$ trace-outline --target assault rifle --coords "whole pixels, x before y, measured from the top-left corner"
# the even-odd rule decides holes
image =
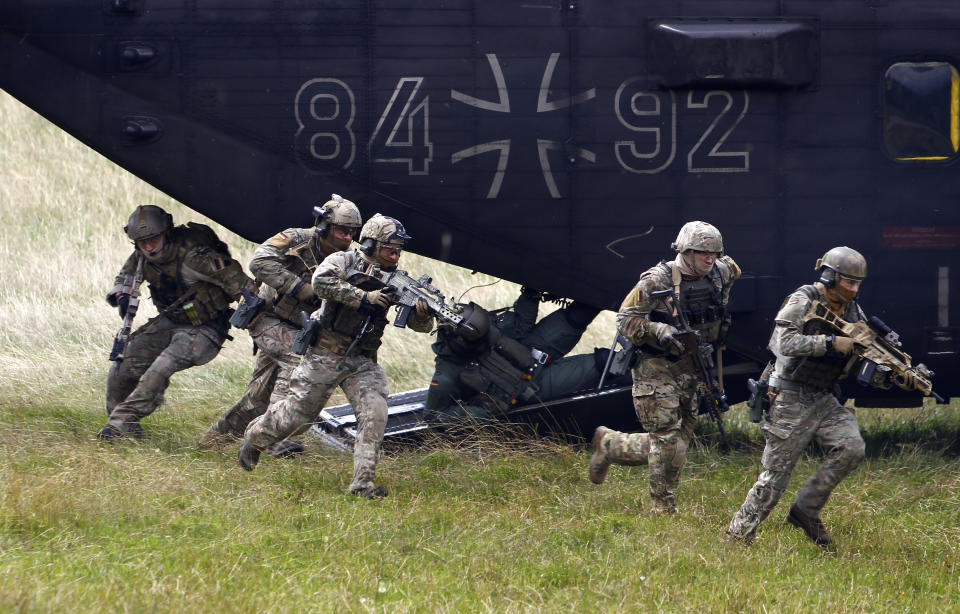
[[[716,378],[711,375],[710,371],[713,367],[712,356],[713,344],[700,342],[699,333],[690,327],[683,310],[678,307],[674,316],[671,306],[666,299],[670,299],[673,305],[679,305],[673,288],[652,292],[650,297],[661,298],[673,322],[673,326],[677,328],[684,340],[684,345],[698,367],[701,379],[706,388],[706,393],[702,398],[706,404],[706,410],[716,422],[721,438],[725,439],[726,435],[723,427],[721,413],[728,411],[729,407],[726,396]]]
[[[406,271],[398,269],[391,271],[385,271],[377,264],[367,270],[353,269],[347,271],[347,280],[352,284],[364,290],[384,290],[390,296],[392,303],[396,304],[399,310],[394,322],[396,327],[405,327],[411,314],[416,307],[418,300],[423,300],[427,305],[428,309],[437,319],[439,324],[445,324],[461,331],[478,332],[474,326],[465,319],[463,307],[452,303],[448,304],[444,296],[432,283],[432,278],[425,274],[414,280]]]
[[[804,317],[806,321],[817,320],[827,324],[841,335],[852,338],[854,342],[854,354],[862,359],[862,364],[857,377],[857,382],[863,385],[868,385],[874,373],[878,368],[891,371],[894,383],[902,388],[906,383],[906,376],[909,372],[915,381],[917,389],[925,395],[934,397],[938,403],[945,403],[944,399],[932,390],[932,379],[935,374],[922,363],[913,366],[910,355],[903,351],[899,335],[875,315],[867,321],[847,322],[839,317],[820,301],[813,301]]]
[[[139,254],[137,267],[133,276],[127,276],[121,289],[121,298],[126,297],[127,306],[124,314],[122,326],[115,337],[109,357],[109,361],[115,361],[114,374],[119,372],[120,365],[124,359],[124,355],[131,331],[133,321],[138,310],[140,290],[144,277],[143,270],[145,257]]]

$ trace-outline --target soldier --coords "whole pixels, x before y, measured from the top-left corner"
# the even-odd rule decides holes
[[[455,331],[444,325],[439,326],[438,339],[433,345],[436,369],[428,389],[423,417],[428,423],[441,424],[467,419],[486,421],[514,406],[563,397],[575,391],[597,386],[606,361],[606,349],[591,354],[563,357],[577,344],[586,328],[601,310],[576,302],[570,304],[535,322],[543,293],[524,287],[512,308],[494,315],[471,303],[466,310],[478,333],[474,335]]]
[[[397,219],[376,214],[365,223],[360,232],[360,251],[337,252],[327,257],[317,268],[312,278],[313,290],[325,302],[317,314],[321,329],[313,347],[308,350],[292,373],[286,397],[271,404],[266,413],[253,420],[248,427],[237,458],[242,468],[251,471],[258,462],[261,451],[314,421],[335,387],[340,386],[357,415],[358,426],[354,449],[354,473],[348,492],[375,499],[387,495],[386,488],[374,484],[375,470],[386,425],[388,386],[384,370],[377,362],[377,353],[386,323],[386,310],[392,302],[389,293],[379,290],[364,291],[347,281],[347,270],[368,270],[376,264],[384,270],[395,270],[406,242],[411,238]],[[434,321],[425,302],[419,301],[408,322],[409,327],[420,332],[429,332]]]
[[[134,211],[123,231],[134,241],[135,249],[122,268],[115,281],[115,287],[107,296],[108,303],[125,313],[129,297],[123,293],[125,279],[133,276],[139,265],[159,314],[130,335],[123,360],[108,375],[106,397],[107,425],[98,432],[99,438],[107,440],[122,436],[143,437],[140,419],[150,414],[163,402],[163,394],[173,373],[209,362],[218,354],[229,329],[230,303],[238,298],[243,288],[253,288],[253,281],[244,274],[239,263],[232,259],[226,246],[209,227],[194,222],[174,227],[171,215],[155,205],[140,205]]]
[[[252,378],[240,400],[209,428],[200,441],[201,447],[215,447],[243,437],[246,428],[253,419],[265,412],[270,402],[276,402],[286,396],[290,375],[299,363],[300,356],[292,352],[291,346],[301,327],[300,312],[312,313],[320,304],[310,281],[315,268],[331,253],[348,249],[362,223],[359,210],[353,202],[334,194],[323,206],[313,209],[316,216],[314,228],[291,228],[274,235],[257,249],[249,266],[257,281],[262,283],[259,297],[266,301],[264,307],[246,327],[259,351]],[[303,452],[301,442],[285,440],[267,450],[274,456]]]
[[[757,527],[776,505],[789,482],[793,468],[809,442],[815,437],[826,451],[827,458],[799,491],[787,517],[789,523],[803,530],[809,539],[821,546],[828,546],[832,540],[822,523],[820,514],[832,491],[842,479],[857,467],[864,455],[864,444],[854,412],[838,402],[839,383],[855,366],[853,338],[834,335],[825,324],[804,319],[811,304],[818,300],[844,321],[853,322],[867,319],[854,299],[867,273],[867,264],[862,255],[849,247],[835,247],[818,259],[815,268],[821,276],[815,284],[802,286],[785,300],[775,319],[775,327],[768,346],[776,357],[771,375],[767,369],[772,406],[761,427],[767,442],[762,457],[763,471],[726,531],[730,537],[748,543],[752,541]],[[869,384],[883,388],[891,387],[890,373],[877,369]],[[900,386],[909,391],[917,388],[912,373],[908,373]]]
[[[662,262],[645,272],[623,302],[617,317],[617,330],[640,349],[640,356],[632,371],[634,405],[636,413],[647,434],[623,433],[601,426],[596,429],[592,441],[594,452],[589,465],[589,478],[598,485],[604,481],[610,463],[630,465],[647,462],[649,466],[649,489],[655,512],[676,513],[676,492],[688,445],[692,437],[702,382],[693,358],[679,338],[679,330],[671,323],[676,321],[675,309],[682,309],[690,326],[698,332],[699,341],[721,346],[730,321],[726,308],[732,283],[740,277],[740,270],[731,257],[725,256],[721,234],[714,226],[698,220],[684,224],[672,246],[678,253],[673,262]],[[675,306],[650,295],[654,292],[674,288],[680,304]]]

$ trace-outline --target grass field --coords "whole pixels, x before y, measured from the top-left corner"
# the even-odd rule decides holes
[[[121,231],[127,215],[140,202],[167,207],[179,223],[204,219],[134,178],[0,93],[0,416],[0,612],[402,612],[413,611],[948,612],[960,610],[960,479],[958,406],[859,411],[869,457],[835,492],[823,516],[838,544],[824,552],[783,522],[789,499],[819,460],[815,452],[801,461],[790,489],[751,548],[722,541],[723,530],[759,471],[759,433],[738,407],[728,413],[727,426],[745,449],[719,453],[707,423],[685,469],[676,518],[649,515],[645,468],[613,468],[604,486],[586,480],[587,450],[558,442],[506,440],[482,433],[459,442],[429,440],[417,448],[390,448],[377,473],[392,495],[380,501],[362,501],[343,495],[350,478],[351,458],[308,441],[308,452],[298,461],[265,460],[251,475],[237,468],[234,448],[201,452],[195,444],[205,426],[240,395],[252,366],[249,339],[240,331],[211,364],[176,375],[161,408],[143,422],[148,436],[140,443],[101,445],[93,436],[105,420],[103,388],[110,342],[121,321],[102,299],[130,248]],[[407,254],[401,263],[413,272],[429,271],[451,297],[479,284],[467,297],[490,307],[512,302],[517,286]],[[383,357],[393,390],[423,386],[433,370],[428,338],[390,329]],[[612,330],[612,316],[603,314],[579,349],[606,344]],[[214,224],[240,262],[247,262],[255,247]]]

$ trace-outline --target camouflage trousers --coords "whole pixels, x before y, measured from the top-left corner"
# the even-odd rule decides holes
[[[610,462],[618,464],[640,464],[640,458],[646,446],[646,461],[649,467],[649,492],[656,511],[676,512],[676,495],[688,445],[692,439],[696,416],[694,412],[695,402],[698,398],[698,380],[693,374],[688,360],[674,363],[660,357],[645,357],[633,368],[633,403],[638,418],[647,433],[645,438],[640,434],[630,434],[608,431],[610,453],[607,458]]]
[[[804,388],[800,391],[781,390],[773,402],[768,418],[760,425],[767,441],[762,458],[763,471],[747,496],[746,500],[731,521],[728,533],[739,538],[752,538],[757,527],[776,505],[789,482],[793,469],[810,441],[815,438],[826,452],[826,458],[815,473],[806,481],[797,494],[795,502],[800,511],[813,518],[818,518],[831,493],[841,480],[856,468],[864,457],[864,444],[854,412],[841,405],[831,393]]]
[[[300,362],[300,356],[292,352],[290,348],[300,328],[272,315],[266,314],[260,317],[247,329],[258,349],[252,377],[240,399],[212,424],[204,438],[218,434],[242,438],[247,427],[253,419],[263,414],[271,403],[275,403],[286,396],[291,374]]]
[[[199,326],[176,324],[164,316],[157,316],[133,333],[128,342],[124,358],[117,373],[111,368],[107,377],[106,408],[109,417],[107,425],[124,432],[130,432],[130,425],[153,412],[163,401],[163,394],[169,383],[170,377],[176,372],[211,361],[218,353],[225,338],[221,332],[209,325]]]
[[[292,373],[287,396],[271,404],[265,413],[252,421],[246,430],[245,441],[262,450],[314,422],[335,388],[340,386],[353,408],[357,418],[357,434],[354,446],[354,470],[350,492],[372,489],[388,414],[387,409],[388,386],[384,370],[373,359],[363,356],[344,357],[322,348],[315,347],[308,350]]]

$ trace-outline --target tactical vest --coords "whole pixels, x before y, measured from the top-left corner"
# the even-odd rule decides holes
[[[820,390],[832,390],[844,374],[844,370],[850,358],[835,352],[827,352],[824,356],[816,356],[778,357],[783,363],[782,377]],[[803,323],[801,329],[803,335],[831,335],[836,333],[826,324],[819,321],[811,320]],[[859,321],[859,311],[854,301],[849,301],[841,318],[849,322]],[[798,289],[815,302],[822,300],[815,286],[806,285]]]
[[[280,295],[276,290],[265,283],[260,290],[260,297],[266,300],[272,311],[276,316],[298,327],[300,326],[300,313],[306,311],[309,315],[320,306],[319,298],[305,302],[298,300],[293,293]],[[284,265],[288,270],[298,276],[302,282],[309,285],[314,271],[325,256],[320,250],[314,234],[308,241],[287,248],[284,254],[285,258]]]
[[[679,299],[678,310],[682,312],[691,329],[699,332],[701,342],[717,343],[721,336],[721,329],[726,319],[726,309],[722,301],[723,280],[720,273],[716,266],[705,276],[695,280],[681,280],[679,287]],[[648,318],[653,321],[674,324],[674,318],[663,302],[658,302]],[[645,353],[656,355],[663,354],[663,350],[646,344],[643,349]],[[667,278],[671,277],[674,264],[661,262],[659,266],[665,271]]]
[[[340,302],[323,299],[319,312],[315,317],[320,322],[321,330],[316,344],[341,354],[364,332],[354,349],[353,354],[374,357],[382,342],[382,337],[387,322],[385,309],[365,304],[359,308],[350,307]],[[366,331],[362,331],[369,316],[370,321]],[[363,266],[373,266],[361,259]]]
[[[152,300],[161,313],[177,324],[199,325],[226,318],[231,299],[218,285],[199,280],[188,287],[181,276],[184,257],[195,247],[209,247],[225,254],[229,253],[226,245],[220,241],[209,227],[191,222],[185,226],[178,226],[171,230],[168,236],[175,246],[176,254],[169,262],[158,263],[147,260],[144,267],[144,278],[150,290]]]

